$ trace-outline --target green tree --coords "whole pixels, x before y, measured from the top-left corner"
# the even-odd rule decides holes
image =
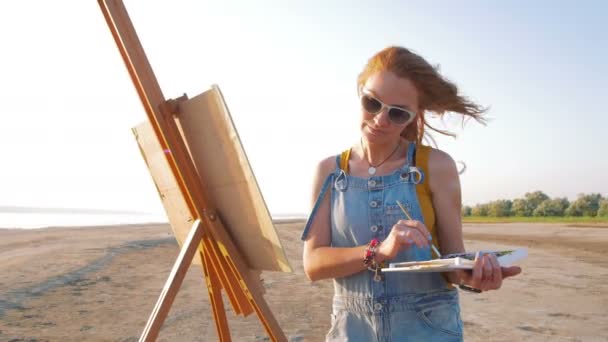
[[[602,199],[599,203],[599,208],[597,214],[597,216],[604,217],[608,217],[608,199],[604,198],[606,199]]]
[[[511,214],[514,216],[532,216],[533,212],[533,211],[528,205],[527,201],[524,199],[519,198],[514,200],[513,200],[511,208]]]
[[[493,201],[488,204],[488,216],[499,217],[504,217],[509,216],[511,215],[511,211],[512,203],[510,200],[495,200],[497,201]]]
[[[599,207],[599,203],[602,198],[598,192],[593,194],[579,194],[578,198],[570,204],[570,205],[566,210],[566,215],[571,216],[591,216],[593,217],[597,215]]]
[[[488,204],[478,204],[472,208],[472,212],[471,212],[473,216],[488,216]]]
[[[533,191],[535,192],[527,193],[525,195],[525,199],[527,203],[528,208],[533,212],[543,201],[550,199],[548,195],[541,191]]]
[[[462,216],[466,217],[467,216],[471,216],[472,212],[472,208],[469,206],[463,206],[462,209]]]
[[[533,213],[534,216],[564,216],[565,211],[569,206],[569,201],[565,198],[557,198],[555,199],[549,199],[542,202],[536,208]]]

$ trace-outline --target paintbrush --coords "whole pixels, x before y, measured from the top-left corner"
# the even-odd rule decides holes
[[[408,219],[409,220],[413,220],[412,218],[406,209],[401,203],[400,201],[396,201],[399,206]],[[438,249],[436,247],[432,242],[432,238],[431,236],[430,246],[431,248],[440,259],[442,256]]]

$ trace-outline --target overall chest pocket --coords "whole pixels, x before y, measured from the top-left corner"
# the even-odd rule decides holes
[[[385,205],[384,214],[386,228],[390,228],[400,220],[407,220],[408,218],[398,205],[394,204],[395,205]],[[410,215],[412,215],[412,204],[408,201],[402,201],[402,203]]]

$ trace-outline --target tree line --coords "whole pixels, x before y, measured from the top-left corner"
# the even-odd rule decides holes
[[[473,206],[462,206],[462,216],[488,216],[497,217],[520,216],[528,217],[535,216],[544,217],[551,216],[558,217],[571,216],[608,217],[608,197],[602,197],[600,193],[584,194],[579,194],[577,199],[571,202],[566,198],[551,198],[542,191],[533,191],[525,194],[524,198],[519,198],[512,200],[501,199],[486,203]]]

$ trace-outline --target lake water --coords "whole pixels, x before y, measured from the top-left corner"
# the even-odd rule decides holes
[[[7,228],[32,229],[50,227],[81,227],[105,225],[139,224],[146,223],[169,223],[165,214],[104,214],[60,213],[36,212],[20,213],[0,212],[0,229]],[[293,214],[272,214],[273,219],[280,219],[303,218],[303,215]]]

